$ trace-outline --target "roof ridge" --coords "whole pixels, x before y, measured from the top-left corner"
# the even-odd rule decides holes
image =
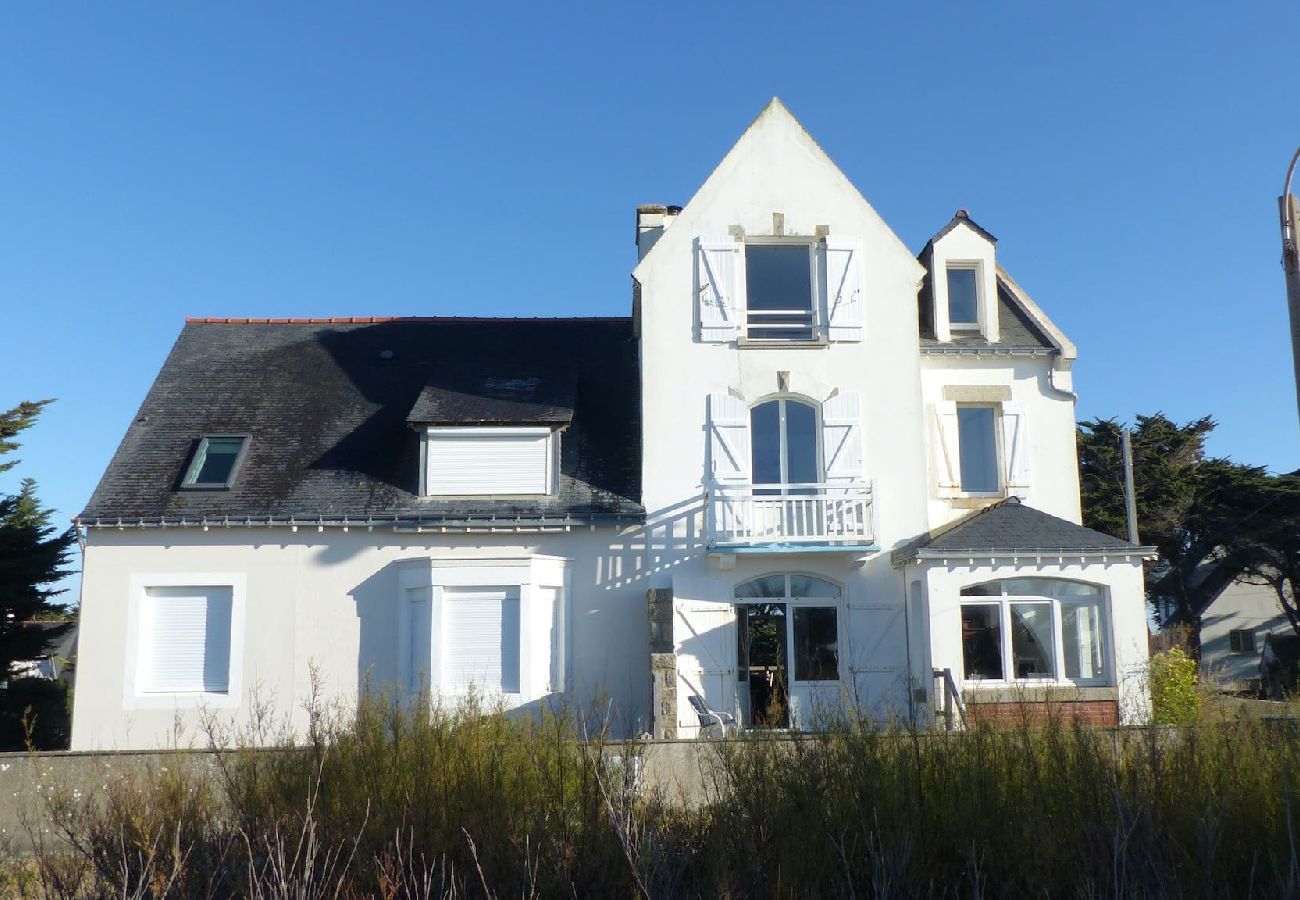
[[[268,325],[345,324],[382,324],[398,322],[444,322],[449,323],[498,322],[543,322],[624,323],[632,320],[631,316],[516,317],[466,316],[384,316],[290,317],[210,317],[186,316],[185,324]]]

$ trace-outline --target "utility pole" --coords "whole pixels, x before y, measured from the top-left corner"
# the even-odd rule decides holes
[[[1297,247],[1297,237],[1300,232],[1300,203],[1290,192],[1292,178],[1300,155],[1298,148],[1289,164],[1282,194],[1278,199],[1278,203],[1282,240],[1282,263],[1285,275],[1297,396],[1297,409],[1300,410],[1300,251]]]
[[[1121,430],[1125,487],[1124,491],[1126,512],[1128,539],[1129,543],[1139,545],[1137,518],[1134,475],[1131,440],[1131,432],[1127,427]]]

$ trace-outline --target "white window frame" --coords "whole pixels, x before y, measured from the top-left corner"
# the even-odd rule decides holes
[[[502,587],[518,589],[520,615],[519,630],[519,693],[499,694],[509,706],[537,699],[551,693],[563,693],[569,681],[571,634],[571,561],[566,558],[536,554],[527,556],[500,558],[419,558],[399,561],[398,674],[400,688],[409,695],[417,680],[408,648],[413,647],[411,607],[416,595],[425,591],[431,634],[425,645],[429,653],[423,683],[431,698],[458,699],[465,692],[445,690],[443,683],[443,643],[445,632],[443,589],[463,587]],[[556,591],[555,604],[548,620],[540,600],[548,588]],[[545,675],[541,674],[537,652],[551,654]]]
[[[960,609],[970,606],[998,606],[1003,679],[988,679],[965,675],[964,643],[959,633],[958,645],[961,649],[962,676],[965,683],[977,688],[1047,686],[1110,687],[1115,686],[1110,594],[1106,586],[1088,582],[1078,582],[1100,589],[1101,595],[1093,601],[1088,598],[1058,597],[1047,595],[1008,595],[960,596]],[[1053,676],[1045,678],[1014,678],[1011,607],[1015,603],[1051,603],[1053,650],[1052,656]],[[1085,679],[1071,679],[1064,676],[1065,652],[1062,606],[1085,602],[1096,602],[1100,607],[1103,662],[1103,675],[1097,678]],[[1043,580],[1074,580],[1053,578],[1045,575]],[[959,611],[958,626],[960,631],[962,619]],[[964,589],[985,582],[973,582]],[[1007,576],[1033,578],[1039,576]]]
[[[945,284],[944,288],[945,306],[950,332],[965,334],[984,334],[986,320],[985,309],[983,261],[977,260],[952,259],[947,261],[944,267]],[[974,272],[976,317],[976,322],[957,322],[952,320],[951,315],[952,300],[948,283],[948,273],[955,270],[969,271]]]
[[[743,317],[739,327],[742,342],[753,345],[794,346],[823,345],[826,341],[826,323],[822,308],[824,304],[823,292],[821,288],[824,251],[822,241],[803,238],[747,237],[740,245],[742,251],[738,266],[736,295],[743,301]],[[750,320],[747,255],[750,246],[800,246],[807,249],[809,262],[810,290],[809,338],[754,337],[750,336],[751,325]]]
[[[965,498],[1000,498],[1006,495],[1006,466],[1008,449],[1004,446],[1002,416],[1002,402],[966,402],[962,401],[955,404],[957,413],[954,425],[956,441],[957,496]],[[991,491],[969,491],[964,489],[961,455],[961,442],[960,411],[964,408],[984,408],[992,410],[993,419],[994,463],[997,480],[997,488]]]
[[[848,665],[844,650],[846,646],[847,592],[845,585],[824,575],[810,572],[793,571],[789,572],[771,572],[738,582],[732,589],[732,608],[767,604],[781,604],[787,607],[784,647],[786,658],[787,677],[791,686],[842,684],[847,681]],[[837,669],[837,678],[833,680],[820,679],[816,680],[799,679],[795,678],[794,639],[794,612],[795,608],[830,608],[836,611]],[[840,592],[839,597],[795,597],[791,595],[791,576],[805,576],[834,585]],[[785,576],[785,589],[782,597],[739,597],[735,595],[736,589],[752,581],[775,576]],[[740,670],[747,667],[742,660],[737,659],[735,680],[738,684]],[[742,628],[740,616],[733,615],[736,629]]]
[[[246,576],[241,573],[187,573],[134,574],[129,578],[126,624],[123,700],[125,709],[233,708],[242,705],[246,598]],[[231,611],[228,685],[225,692],[195,692],[173,693],[145,692],[140,691],[141,631],[143,624],[143,607],[149,588],[205,588],[212,587],[229,589],[231,593]]]
[[[818,479],[815,484],[825,483],[825,462],[823,452],[823,425],[821,404],[800,395],[783,393],[765,397],[750,405],[748,413],[747,427],[750,433],[750,457],[749,462],[751,484],[756,488],[780,488],[779,495],[786,495],[790,493],[789,488],[788,466],[789,460],[786,408],[790,402],[813,408],[814,416],[815,455],[818,471]],[[781,482],[774,484],[759,484],[753,481],[753,455],[756,444],[754,440],[753,417],[755,408],[773,402],[779,403],[778,409],[779,447],[779,466],[781,473]]]
[[[423,429],[420,446],[420,467],[419,490],[421,496],[442,498],[473,497],[498,497],[502,498],[525,497],[555,497],[558,491],[560,462],[560,438],[561,430],[547,426],[431,426]],[[449,437],[486,438],[495,436],[506,437],[530,437],[547,436],[546,447],[546,486],[544,492],[524,494],[496,492],[477,494],[462,494],[430,491],[428,451],[430,438],[436,435]]]

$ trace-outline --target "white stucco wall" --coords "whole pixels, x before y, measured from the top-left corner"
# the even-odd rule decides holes
[[[996,691],[1006,695],[1006,688],[965,682],[960,605],[962,588],[994,579],[1021,577],[1066,578],[1102,586],[1106,590],[1109,631],[1109,687],[1114,689],[1122,723],[1138,723],[1148,717],[1150,705],[1146,674],[1149,655],[1141,563],[1137,558],[1127,562],[1121,558],[1113,561],[1036,561],[1028,559],[1016,561],[952,560],[907,566],[908,582],[919,581],[925,593],[929,608],[928,624],[931,661],[935,669],[949,669],[962,692]],[[1069,697],[1070,682],[1062,680],[1054,684],[1067,690],[1060,696]],[[1087,696],[1092,699],[1112,698],[1095,692]],[[1019,695],[1035,699],[1031,689]]]
[[[1241,688],[1249,681],[1258,679],[1260,658],[1267,634],[1290,634],[1292,626],[1280,610],[1276,593],[1269,585],[1235,582],[1227,587],[1206,610],[1201,619],[1201,676],[1228,688]],[[1255,648],[1253,652],[1235,652],[1231,650],[1229,631],[1250,629],[1255,632]]]
[[[1053,362],[1044,357],[1016,357],[924,356],[921,365],[922,398],[929,418],[936,404],[943,402],[945,386],[998,386],[1010,389],[1011,402],[1022,407],[1027,417],[1031,475],[1029,489],[1014,491],[1030,506],[1075,523],[1082,522],[1076,443],[1075,405],[1073,398],[1052,389],[1048,380]],[[970,505],[941,496],[938,480],[942,449],[937,446],[935,427],[932,419],[927,430],[929,468],[927,474],[928,514],[931,528],[965,515],[982,503]]]
[[[204,742],[198,731],[201,710],[185,700],[152,703],[151,708],[130,708],[127,685],[131,580],[163,574],[204,583],[223,576],[243,580],[246,608],[243,635],[232,635],[242,654],[242,693],[230,706],[210,709],[221,721],[246,722],[254,697],[272,705],[276,715],[300,731],[306,721],[301,705],[311,694],[313,668],[318,674],[322,699],[351,701],[367,678],[378,687],[398,680],[399,573],[405,560],[521,560],[538,554],[569,559],[569,676],[565,699],[582,705],[608,694],[622,734],[645,728],[649,689],[645,591],[651,566],[639,531],[579,530],[569,534],[442,536],[301,528],[298,532],[274,531],[174,529],[167,532],[91,529],[87,535],[72,749],[132,749]],[[544,683],[544,671],[533,682]]]

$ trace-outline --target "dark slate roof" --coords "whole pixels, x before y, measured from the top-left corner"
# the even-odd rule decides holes
[[[554,370],[539,374],[533,368],[514,373],[514,360],[501,360],[501,366],[487,365],[480,357],[478,366],[443,370],[433,375],[435,382],[424,387],[407,417],[408,423],[431,425],[520,424],[568,425],[572,421],[577,374],[575,358],[556,359]]]
[[[933,298],[931,276],[927,271],[918,295],[920,323],[920,343],[923,351],[928,348],[965,348],[969,349],[1050,351],[1058,349],[1035,323],[1015,299],[1013,294],[1001,278],[997,279],[998,293],[999,341],[994,344],[981,335],[955,336],[951,342],[939,342],[935,335],[933,319]]]
[[[966,209],[962,208],[957,210],[951,220],[930,238],[925,246],[925,250],[929,249],[934,243],[944,237],[960,224],[966,224],[993,244],[997,242],[996,237],[973,220]]]
[[[981,554],[1012,552],[1076,553],[1097,554],[1110,552],[1148,555],[1154,552],[1153,548],[1138,546],[1025,505],[1015,496],[968,515],[941,529],[931,532],[892,553],[893,565],[902,565],[921,557],[939,557],[966,553]]]
[[[638,361],[632,319],[394,319],[346,320],[193,320],[187,323],[80,519],[84,522],[267,518],[446,521],[489,517],[594,521],[640,518],[640,442]],[[419,435],[407,420],[412,415],[462,422],[531,416],[532,420],[569,424],[561,439],[561,475],[558,497],[503,501],[426,498],[418,495]],[[177,489],[200,438],[206,434],[249,434],[248,451],[232,488],[213,492]]]

